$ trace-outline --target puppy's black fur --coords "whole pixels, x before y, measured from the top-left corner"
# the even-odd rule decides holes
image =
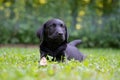
[[[59,19],[53,19],[51,20],[50,20],[43,24],[43,25],[37,32],[37,37],[41,40],[40,49],[41,58],[43,57],[47,57],[47,55],[49,55],[53,57],[53,60],[60,61],[64,61],[64,57],[65,57],[69,60],[73,59],[81,61],[86,57],[81,53],[79,51],[76,47],[76,45],[77,45],[82,41],[78,40],[75,40],[69,43],[67,42],[68,38],[68,35],[67,28],[63,21]]]

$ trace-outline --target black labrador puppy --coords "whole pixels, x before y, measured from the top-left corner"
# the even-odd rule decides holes
[[[75,40],[69,43],[67,42],[68,38],[67,28],[63,21],[59,19],[51,19],[53,20],[49,20],[45,23],[43,25],[37,32],[37,37],[41,40],[40,49],[40,56],[41,54],[40,59],[41,57],[40,61],[40,65],[44,65],[48,64],[46,62],[47,55],[49,55],[53,57],[53,59],[51,60],[56,61],[64,61],[65,57],[69,60],[74,59],[80,61],[84,60],[85,56],[81,53],[79,51],[76,47],[76,45],[77,45],[82,42],[79,40]]]

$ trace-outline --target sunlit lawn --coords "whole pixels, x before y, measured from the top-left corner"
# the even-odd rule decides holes
[[[76,61],[71,61],[62,63],[52,62],[48,62],[48,66],[44,67],[40,67],[38,64],[39,56],[39,49],[36,47],[31,48],[15,47],[12,48],[8,47],[4,47],[0,48],[0,80],[120,80],[120,50],[116,49],[80,49],[80,51],[87,55],[87,59],[81,63],[80,63]]]

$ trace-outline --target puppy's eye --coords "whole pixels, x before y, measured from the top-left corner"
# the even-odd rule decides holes
[[[60,24],[61,27],[64,27],[63,24]]]
[[[53,27],[56,27],[56,24],[52,24]]]
[[[51,29],[56,27],[56,24],[51,24],[49,28]]]

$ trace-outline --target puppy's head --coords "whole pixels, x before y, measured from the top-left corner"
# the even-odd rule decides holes
[[[67,42],[68,35],[67,37],[68,33],[67,35],[67,29],[63,21],[59,19],[51,19],[53,20],[49,20],[45,23],[43,25],[41,28],[41,29],[38,30],[37,35],[42,41],[47,40],[52,40],[58,42],[65,42],[63,41]]]

